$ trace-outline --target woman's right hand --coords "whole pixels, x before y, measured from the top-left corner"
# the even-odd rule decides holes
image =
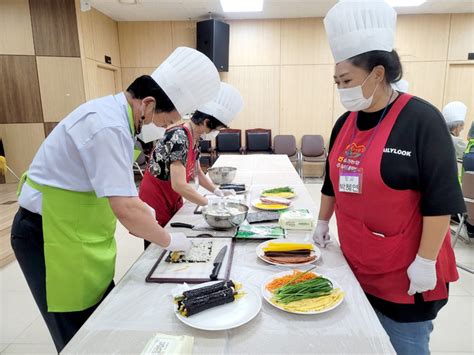
[[[330,238],[329,227],[329,221],[319,220],[318,219],[317,225],[315,231],[313,235],[313,241],[318,245],[324,248],[331,242]]]
[[[187,238],[185,234],[181,232],[176,232],[172,233],[168,233],[170,234],[170,241],[169,245],[164,248],[170,251],[184,251],[186,252],[190,250],[192,246],[191,241]]]

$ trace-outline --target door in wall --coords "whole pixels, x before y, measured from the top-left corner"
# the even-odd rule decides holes
[[[100,97],[115,94],[116,92],[115,71],[113,70],[101,67],[97,67],[97,96]]]

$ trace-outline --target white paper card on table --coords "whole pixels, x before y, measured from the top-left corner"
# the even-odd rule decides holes
[[[194,338],[189,336],[174,336],[158,333],[147,343],[145,348],[141,354],[144,355],[152,354],[169,355],[191,355],[194,341]]]

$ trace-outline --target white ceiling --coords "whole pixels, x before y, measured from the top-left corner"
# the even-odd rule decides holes
[[[223,13],[219,0],[136,0],[138,4],[128,5],[122,4],[117,0],[91,0],[92,6],[117,21],[147,21],[201,19],[208,18],[210,11],[215,19],[245,19],[268,18],[290,18],[313,17],[324,17],[327,12],[337,1],[333,0],[264,0],[264,8],[262,12],[254,13]],[[399,14],[441,13],[455,13],[474,12],[474,0],[427,0],[427,2],[417,7],[395,8]]]

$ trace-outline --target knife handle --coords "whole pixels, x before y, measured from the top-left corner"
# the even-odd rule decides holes
[[[171,225],[169,226],[176,228],[186,228],[190,229],[194,228],[194,226],[190,224],[179,222],[174,222],[169,224]]]
[[[217,280],[218,274],[222,265],[222,263],[217,263],[219,264],[215,264],[210,276],[210,280],[215,281],[213,280]]]

